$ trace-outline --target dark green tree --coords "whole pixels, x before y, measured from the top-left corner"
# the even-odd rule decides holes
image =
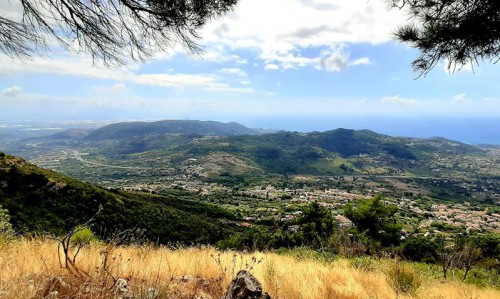
[[[470,237],[472,243],[480,249],[484,257],[496,259],[500,260],[500,233],[486,233],[484,234],[477,234]]]
[[[54,39],[67,49],[74,49],[74,42],[78,43],[77,51],[89,53],[94,59],[100,60],[107,64],[123,63],[125,57],[140,60],[150,57],[157,51],[165,51],[178,42],[191,52],[197,52],[201,49],[196,42],[199,36],[197,32],[206,22],[227,12],[236,4],[236,0],[91,0],[13,0],[23,7],[23,17],[19,20],[0,16],[0,50],[12,57],[27,57],[42,49],[49,48],[49,40]]]
[[[449,70],[456,70],[467,64],[477,64],[479,60],[490,60],[496,63],[500,58],[500,1],[495,0],[388,0],[393,7],[406,8],[415,23],[402,26],[395,31],[395,36],[401,41],[408,43],[420,51],[419,57],[412,63],[414,70],[424,75],[430,71],[440,60],[447,60]]]
[[[400,242],[402,225],[396,222],[395,215],[397,211],[397,206],[392,204],[385,204],[381,196],[378,195],[370,199],[365,199],[350,203],[345,206],[345,216],[351,220],[359,231],[364,232],[371,238],[376,241],[380,241],[382,246],[398,245]]]
[[[411,237],[406,240],[404,244],[402,252],[405,258],[414,261],[435,262],[437,259],[437,244],[431,239],[421,236]]]
[[[302,214],[297,223],[300,225],[300,231],[304,244],[318,248],[326,246],[328,240],[333,234],[337,226],[337,222],[330,211],[324,207],[320,206],[317,202],[313,202],[304,209]]]

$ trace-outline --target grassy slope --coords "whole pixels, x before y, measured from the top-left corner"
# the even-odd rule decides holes
[[[232,218],[231,214],[215,206],[193,201],[189,194],[180,192],[165,196],[159,196],[137,193],[113,192],[64,176],[52,171],[41,169],[16,157],[0,154],[0,204],[10,212],[12,224],[17,231],[24,232],[38,231],[60,233],[67,231],[71,228],[88,220],[102,207],[95,220],[96,230],[105,235],[115,231],[136,228],[145,229],[147,238],[164,243],[170,242],[199,243],[213,243],[227,236],[232,230],[220,222],[217,218]]]
[[[452,278],[445,282],[427,275],[409,264],[404,266],[412,269],[422,283],[412,294],[396,293],[390,278],[394,263],[394,260],[374,260],[370,268],[353,267],[353,260],[340,259],[328,262],[311,259],[300,259],[296,257],[257,252],[251,255],[231,252],[221,252],[208,248],[189,248],[177,250],[144,246],[117,247],[112,254],[108,269],[112,275],[118,278],[130,277],[129,286],[137,296],[152,286],[160,291],[160,298],[220,298],[232,278],[237,271],[250,265],[251,271],[263,285],[263,289],[270,294],[272,298],[344,299],[351,298],[430,298],[451,299],[468,298],[487,299],[500,298],[500,291],[488,287],[479,288]],[[17,240],[0,248],[0,298],[33,298],[37,289],[42,288],[47,276],[64,275],[69,274],[60,268],[57,259],[57,246],[54,242]],[[109,276],[100,276],[103,245],[93,244],[79,255],[76,265],[94,278],[97,285],[111,283]],[[201,283],[184,283],[174,278],[186,275],[203,278]]]

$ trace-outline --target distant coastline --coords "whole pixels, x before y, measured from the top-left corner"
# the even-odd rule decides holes
[[[500,117],[486,117],[482,118],[476,117],[465,118],[453,117],[446,118],[440,117],[398,117],[354,116],[349,117],[303,116],[263,116],[250,118],[226,116],[209,120],[225,122],[237,122],[249,127],[271,132],[280,130],[306,132],[331,130],[339,128],[353,129],[357,130],[366,129],[382,134],[400,137],[413,137],[420,138],[441,137],[462,142],[473,145],[500,145]],[[97,128],[108,124],[128,121],[125,119],[115,120],[56,121],[47,122],[39,121],[9,121],[0,123],[0,135],[17,132],[24,136],[46,135],[71,128]],[[155,121],[151,118],[144,121]]]
[[[381,134],[386,134],[391,136],[424,138],[437,137],[441,137],[462,142],[473,145],[485,144],[500,145],[500,117],[476,118],[466,118],[420,117],[406,118],[365,116],[347,117],[312,117],[308,116],[300,117],[265,117],[252,119],[241,123],[250,127],[261,127],[267,129],[284,129],[292,131],[308,132],[313,131],[323,131],[336,128],[361,129],[368,129]]]

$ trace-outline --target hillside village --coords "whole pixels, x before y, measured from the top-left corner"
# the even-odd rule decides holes
[[[343,206],[350,202],[374,196],[376,193],[361,194],[333,188],[321,189],[307,187],[296,189],[279,189],[272,185],[262,186],[257,186],[243,190],[235,191],[231,188],[215,183],[189,182],[178,181],[170,185],[170,188],[183,189],[203,196],[209,201],[213,195],[227,197],[233,200],[224,200],[224,204],[236,208],[246,201],[251,201],[256,208],[242,215],[242,219],[246,221],[246,226],[263,221],[292,222],[300,215],[300,211],[295,211],[294,206],[302,206],[310,202],[316,202],[332,211],[341,226],[349,227],[352,223],[343,215]],[[412,230],[416,228],[423,234],[427,232],[439,233],[443,230],[458,229],[495,232],[500,232],[500,208],[493,206],[474,205],[469,202],[460,203],[454,202],[424,201],[420,199],[387,197],[385,202],[397,205],[401,215],[405,215],[409,219],[408,228]],[[134,191],[161,192],[161,188],[151,186],[146,184],[140,184],[133,187],[122,187],[121,190]]]
[[[349,227],[350,221],[342,215],[342,207],[348,202],[371,197],[376,194],[382,194],[388,202],[397,204],[401,214],[407,219],[407,231],[436,232],[453,229],[478,230],[500,232],[500,187],[494,178],[485,178],[480,181],[461,178],[456,169],[479,169],[483,171],[495,171],[498,160],[499,150],[491,149],[495,159],[472,158],[468,157],[458,162],[454,156],[444,156],[436,157],[433,169],[436,173],[444,173],[448,169],[455,171],[453,176],[419,177],[411,177],[392,175],[354,175],[322,177],[296,176],[293,181],[302,183],[292,183],[289,187],[281,188],[282,182],[270,179],[270,183],[242,186],[236,191],[235,186],[214,182],[210,183],[200,180],[206,172],[207,164],[192,158],[187,160],[185,169],[176,170],[169,167],[153,169],[121,165],[104,170],[95,159],[90,162],[84,153],[78,158],[66,150],[53,152],[35,159],[34,163],[58,170],[62,165],[66,169],[79,168],[78,173],[83,177],[103,176],[111,179],[95,181],[101,185],[128,191],[144,191],[154,193],[170,188],[183,189],[202,196],[208,200],[214,194],[233,199],[224,201],[224,204],[239,212],[244,226],[250,226],[261,221],[286,223],[294,221],[298,215],[293,207],[315,201],[332,210],[341,225]],[[452,190],[461,195],[469,193],[470,200],[461,202],[445,201],[422,201],[431,194],[425,187],[430,189],[438,187],[447,190]],[[360,154],[359,158],[376,164],[382,162],[389,163],[390,159],[371,158]],[[490,205],[477,205],[476,200],[486,198],[490,198]],[[251,209],[245,210],[239,206],[242,202],[251,201]],[[147,163],[166,164],[158,158]],[[212,171],[218,165],[210,165]],[[460,167],[453,167],[460,163]]]

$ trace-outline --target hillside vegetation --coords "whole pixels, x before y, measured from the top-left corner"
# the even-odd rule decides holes
[[[329,177],[338,182],[340,177],[356,177],[360,183],[331,185],[327,187],[340,187],[349,191],[354,190],[365,193],[375,192],[393,196],[428,196],[436,199],[483,202],[493,204],[500,200],[500,174],[498,166],[500,151],[493,147],[478,147],[443,138],[414,138],[389,136],[366,130],[339,129],[322,132],[303,133],[282,131],[264,134],[258,130],[250,129],[239,124],[199,121],[168,120],[156,122],[135,122],[111,124],[95,130],[69,130],[50,135],[7,143],[4,147],[8,152],[23,157],[40,166],[58,171],[81,180],[107,187],[156,190],[181,182],[194,182],[201,188],[202,184],[215,182],[230,187],[242,187],[269,184],[269,179],[283,181],[291,177],[314,176],[320,180]]]
[[[270,209],[258,207],[267,204],[267,200],[251,197],[237,191],[203,194],[202,190],[191,192],[177,188],[165,190],[160,193],[130,192],[104,188],[82,182],[48,170],[41,169],[19,158],[0,153],[0,252],[0,266],[8,270],[0,274],[0,297],[12,298],[20,292],[30,298],[45,298],[50,294],[44,291],[49,281],[64,279],[64,283],[57,282],[69,295],[61,298],[109,298],[120,276],[129,281],[136,294],[152,288],[164,298],[220,298],[231,278],[241,268],[253,271],[274,298],[395,298],[428,298],[429,292],[439,298],[445,298],[438,287],[450,288],[449,298],[495,296],[499,284],[498,273],[500,250],[500,234],[492,232],[467,230],[463,227],[451,229],[442,224],[424,233],[416,226],[411,231],[403,231],[407,218],[397,205],[386,200],[381,195],[342,203],[340,211],[317,201],[290,204],[283,196],[270,202]],[[250,218],[243,215],[258,211],[272,213],[270,218]],[[224,250],[247,250],[239,252],[223,252],[208,248],[199,248],[200,244],[212,244]],[[243,253],[261,250],[275,253],[256,253],[253,258]],[[484,219],[496,219],[493,209]],[[397,260],[380,258],[397,255]],[[206,295],[196,297],[199,291]],[[19,291],[23,283],[27,288]],[[471,285],[487,288],[481,290]],[[33,257],[41,257],[39,263]]]
[[[357,174],[377,174],[374,170],[380,168],[386,169],[382,174],[395,174],[399,172],[412,173],[418,175],[431,173],[430,163],[439,155],[484,155],[485,151],[479,148],[443,138],[424,139],[392,137],[365,130],[356,130],[340,129],[323,132],[304,133],[290,132],[278,132],[273,134],[228,136],[220,135],[209,138],[195,135],[156,135],[154,129],[149,130],[147,134],[134,134],[134,130],[142,130],[141,124],[127,124],[126,136],[120,137],[113,134],[105,138],[99,138],[99,144],[81,144],[85,147],[93,146],[99,149],[94,153],[113,159],[125,160],[131,158],[137,161],[134,156],[126,156],[140,153],[143,158],[172,157],[171,165],[180,164],[191,158],[206,160],[215,155],[230,155],[250,167],[255,167],[263,172],[273,174],[303,174],[326,175]],[[108,133],[110,125],[92,133],[86,138],[92,140],[95,133],[101,136],[101,130]],[[216,164],[226,170],[225,160]],[[119,127],[123,124],[115,124]]]
[[[433,154],[484,154],[481,149],[461,143],[444,139],[419,139],[390,137],[366,130],[358,130],[339,129],[331,131],[307,133],[283,132],[254,136],[236,136],[190,143],[169,150],[175,152],[184,153],[186,157],[203,157],[215,152],[224,152],[245,159],[268,173],[289,174],[310,174],[321,175],[358,174],[369,173],[370,168],[385,166],[396,170],[417,173],[430,170],[425,168],[425,163],[418,162],[431,159]],[[377,157],[384,157],[379,161],[372,161]]]
[[[233,228],[219,220],[234,218],[232,214],[216,206],[193,201],[191,194],[181,191],[162,196],[118,191],[111,191],[61,175],[55,172],[39,168],[16,157],[0,153],[0,205],[9,212],[14,230],[20,233],[60,233],[65,232],[95,216],[94,229],[102,238],[114,232],[130,229],[142,229],[146,231],[146,238],[163,243],[174,242],[191,243],[213,243],[226,237],[232,232]]]
[[[447,299],[468,298],[487,299],[500,298],[500,291],[487,287],[481,288],[461,282],[453,278],[444,282],[432,275],[432,270],[420,264],[401,263],[398,267],[395,261],[390,259],[374,260],[351,260],[341,258],[327,261],[303,256],[279,255],[275,253],[254,252],[253,254],[244,254],[236,252],[222,252],[209,248],[190,248],[174,250],[162,247],[146,246],[136,246],[116,247],[111,250],[103,244],[95,243],[82,250],[76,262],[77,267],[89,275],[87,279],[79,278],[84,285],[113,290],[113,279],[128,279],[128,288],[136,298],[146,298],[147,294],[155,293],[160,298],[174,298],[181,299],[196,298],[213,299],[220,298],[238,270],[247,268],[263,285],[263,289],[270,294],[272,298],[344,299],[361,298],[379,298],[383,299],[404,298],[434,298]],[[51,241],[35,240],[17,240],[0,247],[0,297],[5,299],[24,298],[38,298],[52,277],[73,277],[67,271],[59,266],[56,243]],[[74,298],[90,298],[83,287],[69,290]],[[109,261],[105,266],[108,274],[104,273],[103,259],[106,255]],[[96,296],[92,298],[107,298]]]
[[[120,139],[141,136],[175,134],[190,134],[202,136],[207,135],[223,136],[240,135],[246,135],[259,134],[256,130],[251,129],[237,123],[224,123],[212,121],[182,120],[163,120],[165,121],[147,122],[128,122],[112,124],[105,126],[94,131],[87,135],[86,139],[91,140]]]

